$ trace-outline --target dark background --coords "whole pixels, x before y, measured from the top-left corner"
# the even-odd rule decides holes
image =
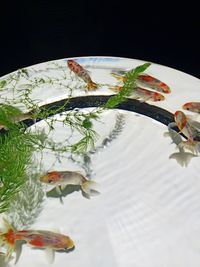
[[[20,68],[45,61],[75,56],[96,55],[104,55],[128,57],[146,60],[172,67],[193,75],[199,77],[200,45],[200,23],[198,9],[192,2],[182,3],[176,7],[173,3],[163,2],[158,7],[158,4],[130,1],[122,1],[118,2],[110,1],[97,1],[21,1],[5,2],[1,11],[0,18],[0,32],[1,36],[0,43],[0,76]]]

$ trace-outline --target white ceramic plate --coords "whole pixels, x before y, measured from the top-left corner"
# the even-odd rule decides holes
[[[199,175],[200,171],[199,157],[193,158],[187,167],[182,167],[173,159],[169,159],[170,155],[176,152],[175,145],[171,143],[171,139],[163,136],[167,129],[165,125],[150,118],[136,113],[120,110],[111,110],[103,113],[100,120],[94,123],[94,127],[99,134],[99,138],[94,151],[87,154],[87,158],[79,157],[72,158],[69,154],[59,159],[52,153],[44,152],[43,163],[45,170],[79,170],[85,173],[98,183],[101,194],[89,200],[83,197],[80,191],[74,192],[63,197],[64,204],[60,203],[59,198],[46,197],[41,211],[31,229],[51,229],[59,228],[64,233],[68,234],[75,242],[75,250],[69,253],[56,253],[55,262],[50,266],[57,267],[151,267],[200,267],[200,179]],[[156,64],[152,64],[147,73],[158,78],[170,86],[172,93],[166,96],[166,100],[161,102],[149,103],[162,108],[172,113],[180,109],[183,104],[190,101],[199,101],[200,83],[198,79],[176,70]],[[109,73],[114,70],[133,68],[145,62],[139,60],[111,57],[83,57],[74,59],[90,71],[93,80],[98,83],[116,84],[116,80]],[[95,95],[108,95],[112,92],[105,86],[95,91],[86,94],[83,88],[76,86],[85,84],[70,74],[66,66],[66,59],[36,65],[28,68],[29,78],[32,82],[35,77],[61,79],[61,77],[71,75],[64,83],[78,89],[73,91],[72,96]],[[57,86],[47,86],[41,85],[33,91],[32,98],[37,99],[41,104],[49,103],[66,98],[70,92],[58,82]],[[30,248],[24,244],[22,253],[17,266],[22,267],[39,267],[48,266],[43,251]],[[66,132],[61,123],[57,123],[51,138],[62,141],[70,131]],[[47,131],[48,125],[42,121],[31,127],[33,131],[38,128]],[[6,97],[13,93],[1,91],[1,96]],[[21,80],[21,89],[26,81]]]

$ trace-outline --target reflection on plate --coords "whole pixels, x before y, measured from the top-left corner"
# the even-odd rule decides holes
[[[173,120],[172,113],[181,108],[184,103],[198,100],[199,80],[181,72],[153,63],[147,72],[168,84],[172,90],[172,94],[166,95],[166,101],[152,103],[130,102],[137,105],[137,109],[124,108],[112,110],[106,110],[101,113],[98,119],[93,121],[93,129],[98,134],[95,146],[85,153],[79,154],[63,153],[46,149],[34,153],[35,169],[40,169],[44,172],[57,170],[62,171],[68,170],[80,172],[89,179],[94,180],[98,185],[99,195],[88,200],[80,186],[69,186],[62,190],[61,194],[47,185],[43,185],[37,180],[32,179],[20,197],[21,202],[15,203],[9,216],[18,228],[26,228],[26,224],[33,229],[40,229],[52,231],[56,228],[70,236],[75,244],[75,249],[67,253],[56,252],[55,260],[51,266],[60,267],[64,266],[89,267],[115,266],[122,267],[145,266],[152,267],[169,266],[184,267],[189,266],[198,267],[200,263],[200,250],[198,240],[200,236],[199,222],[200,218],[200,206],[199,157],[195,155],[185,169],[179,165],[172,155],[178,152],[170,138],[166,136],[167,124]],[[86,57],[76,58],[77,62],[89,70],[94,81],[105,85],[95,91],[85,92],[83,82],[71,75],[66,67],[66,59],[44,63],[27,68],[27,73],[17,84],[14,93],[23,92],[32,86],[30,97],[42,105],[47,104],[71,97],[81,100],[77,105],[81,113],[88,114],[96,110],[93,96],[101,95],[100,99],[112,94],[106,84],[116,84],[116,80],[109,73],[114,71],[118,72],[131,69],[144,62],[137,60],[109,57]],[[63,126],[63,118],[69,117],[73,105],[68,107],[62,114],[55,114],[46,120],[41,120],[29,127],[32,133],[41,131],[60,147],[75,143],[80,137],[80,132]],[[48,266],[44,256],[44,250],[32,249],[24,243],[17,267],[36,267]],[[13,97],[13,90],[1,90],[1,99],[8,99]],[[139,112],[142,108],[155,112],[151,117],[147,111]],[[20,107],[25,109],[24,102],[22,102]],[[44,194],[47,189],[49,193]]]

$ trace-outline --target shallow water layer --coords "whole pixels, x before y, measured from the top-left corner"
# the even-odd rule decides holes
[[[52,170],[74,170],[86,173],[99,184],[99,190],[101,194],[88,200],[82,195],[80,190],[67,194],[63,198],[64,204],[61,204],[58,197],[46,197],[42,212],[32,228],[37,229],[52,229],[59,228],[61,232],[69,235],[75,241],[75,250],[68,253],[56,253],[55,261],[52,266],[85,266],[89,267],[112,266],[146,266],[150,267],[171,266],[183,267],[190,266],[197,266],[200,261],[200,256],[197,236],[200,236],[200,231],[198,227],[198,223],[200,216],[200,203],[199,158],[193,158],[187,168],[180,167],[174,159],[169,159],[170,154],[174,152],[175,148],[170,139],[164,136],[167,127],[147,117],[129,112],[115,110],[105,112],[100,120],[94,124],[95,128],[100,135],[96,151],[88,154],[89,159],[89,166],[85,167],[84,159],[80,157],[71,158],[67,155],[58,159],[51,153],[44,154],[44,167],[47,171]],[[17,266],[36,266],[40,267],[47,266],[44,251],[32,249],[24,245],[21,257]],[[66,137],[66,130],[58,123],[51,137],[58,140]],[[119,126],[116,136],[105,146],[101,144]],[[44,122],[39,122],[36,127],[47,127]],[[118,117],[118,125],[115,124]]]
[[[200,251],[198,242],[200,235],[199,223],[200,217],[200,206],[199,157],[193,157],[187,167],[182,167],[176,159],[169,157],[178,151],[169,137],[163,137],[168,128],[164,125],[171,122],[173,118],[172,114],[182,106],[185,102],[197,100],[200,87],[199,80],[193,77],[167,67],[152,64],[147,73],[158,78],[169,85],[172,92],[166,95],[165,101],[155,102],[147,101],[151,116],[147,112],[147,104],[134,101],[124,103],[137,106],[133,109],[129,109],[152,117],[165,124],[162,124],[152,119],[133,112],[118,110],[104,112],[94,124],[94,128],[98,134],[96,145],[90,152],[78,156],[67,153],[60,155],[48,150],[35,154],[38,164],[44,171],[59,170],[79,171],[98,183],[101,194],[90,199],[85,198],[79,187],[68,186],[62,193],[62,198],[54,191],[49,191],[43,200],[43,190],[51,190],[53,187],[43,186],[32,179],[25,189],[31,190],[32,194],[27,193],[22,196],[28,199],[26,215],[34,214],[35,218],[30,218],[29,223],[22,221],[23,216],[20,209],[16,209],[14,220],[17,225],[31,225],[31,229],[43,229],[54,231],[59,229],[61,233],[69,235],[74,241],[75,249],[68,253],[56,252],[54,264],[49,265],[47,261],[43,250],[33,249],[24,244],[22,248],[22,253],[17,266],[41,267],[45,266],[60,267],[64,266],[75,267],[108,267],[169,267],[200,267]],[[95,107],[84,102],[89,99],[102,98],[114,93],[108,87],[120,84],[110,73],[133,68],[145,62],[138,60],[110,57],[86,57],[76,58],[77,62],[87,69],[93,80],[102,85],[95,91],[85,93],[85,83],[66,68],[66,59],[39,64],[26,69],[27,75],[21,75],[18,81],[18,73],[13,74],[14,80],[7,84],[5,88],[1,88],[1,96],[0,101],[21,99],[21,93],[30,91],[28,96],[39,105],[51,103],[70,97],[74,97],[68,110],[77,107]],[[69,145],[79,140],[80,136],[68,128],[64,128],[62,122],[55,122],[54,129],[49,135],[54,141]],[[48,123],[41,121],[30,127],[34,131],[40,130],[48,132]],[[160,109],[155,109],[151,104],[166,110],[162,118],[158,116]],[[16,102],[19,107],[26,110],[24,104]],[[166,122],[162,119],[167,113]],[[55,117],[59,120],[62,116],[58,115]],[[81,98],[81,105],[76,105]],[[88,112],[89,108],[83,111]]]

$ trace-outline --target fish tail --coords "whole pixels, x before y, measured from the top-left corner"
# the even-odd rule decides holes
[[[125,82],[126,81],[126,77],[122,75],[116,73],[112,73],[110,74],[118,80],[122,82]]]
[[[53,264],[53,263],[55,259],[55,251],[53,249],[49,248],[47,248],[46,250],[45,248],[45,253],[48,264]]]
[[[8,266],[8,263],[14,259],[14,257],[12,256],[8,257],[8,255],[6,253],[2,252],[0,252],[0,264],[4,264],[2,265],[0,265],[1,266]]]
[[[86,180],[81,186],[81,187],[83,191],[88,197],[89,199],[90,197],[91,196],[95,196],[99,194],[101,194],[96,190],[97,184],[97,183],[91,180]]]
[[[109,89],[113,91],[118,93],[119,92],[121,91],[123,87],[121,86],[109,86]]]
[[[184,148],[192,152],[192,153],[197,155],[200,151],[200,142],[196,141],[186,140],[188,141],[182,141],[179,145],[179,147],[183,148],[184,150]]]
[[[91,80],[91,81],[88,82],[87,87],[88,90],[94,90],[98,88],[98,84],[97,84]]]
[[[73,241],[70,237],[68,237],[67,246],[67,248],[68,250],[74,248],[75,246],[74,242]]]
[[[0,232],[0,246],[5,246],[7,250],[6,257],[8,261],[9,261],[11,257],[13,252],[14,252],[16,248],[15,241],[15,231],[11,224],[4,218],[3,217],[3,222],[4,224],[3,229],[4,227],[3,232]]]

